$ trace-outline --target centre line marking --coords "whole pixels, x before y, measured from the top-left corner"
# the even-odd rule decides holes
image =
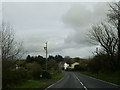
[[[84,88],[86,90],[88,90],[86,86],[82,83],[80,79],[74,74],[76,78],[79,82]]]

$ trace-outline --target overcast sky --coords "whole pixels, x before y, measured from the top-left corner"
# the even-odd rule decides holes
[[[65,56],[76,57],[87,58],[93,55],[92,53],[98,45],[93,45],[88,42],[87,34],[89,31],[92,24],[98,23],[102,21],[106,18],[106,14],[108,11],[108,7],[107,3],[89,2],[90,3],[84,2],[59,2],[31,2],[13,2],[7,3],[9,2],[6,2],[2,3],[2,10],[3,20],[9,22],[10,22],[14,29],[15,33],[16,40],[21,41],[23,41],[23,45],[28,54],[33,55],[41,55],[45,56],[45,52],[43,48],[45,46],[45,42],[48,41],[48,51],[49,55],[54,55],[52,56],[59,54]]]

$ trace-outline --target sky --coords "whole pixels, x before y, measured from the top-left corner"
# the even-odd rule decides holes
[[[87,58],[93,56],[93,53],[99,45],[98,43],[94,44],[91,44],[88,35],[87,35],[91,29],[92,24],[100,23],[102,21],[106,20],[106,14],[108,11],[108,3],[104,2],[3,2],[2,5],[2,15],[3,21],[8,22],[12,25],[15,33],[15,39],[19,42],[23,42],[24,49],[27,51],[24,57],[29,54],[30,55],[40,55],[45,56],[45,49],[44,51],[45,42],[48,42],[48,55],[54,55],[52,56],[58,55],[74,57]]]

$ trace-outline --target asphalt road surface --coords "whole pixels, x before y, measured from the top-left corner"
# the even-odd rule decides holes
[[[93,78],[86,75],[81,74],[78,72],[65,72],[65,77],[60,80],[57,82],[51,85],[47,88],[48,90],[54,88],[58,89],[61,88],[65,88],[63,89],[67,88],[65,89],[69,88],[70,90],[70,88],[75,89],[76,88],[84,90],[98,89],[102,90],[101,89],[109,90],[113,89],[111,90],[120,90],[120,86],[119,86],[106,82]]]

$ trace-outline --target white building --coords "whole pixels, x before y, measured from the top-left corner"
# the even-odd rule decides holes
[[[69,66],[70,65],[65,62],[64,65],[64,69],[66,70]]]

